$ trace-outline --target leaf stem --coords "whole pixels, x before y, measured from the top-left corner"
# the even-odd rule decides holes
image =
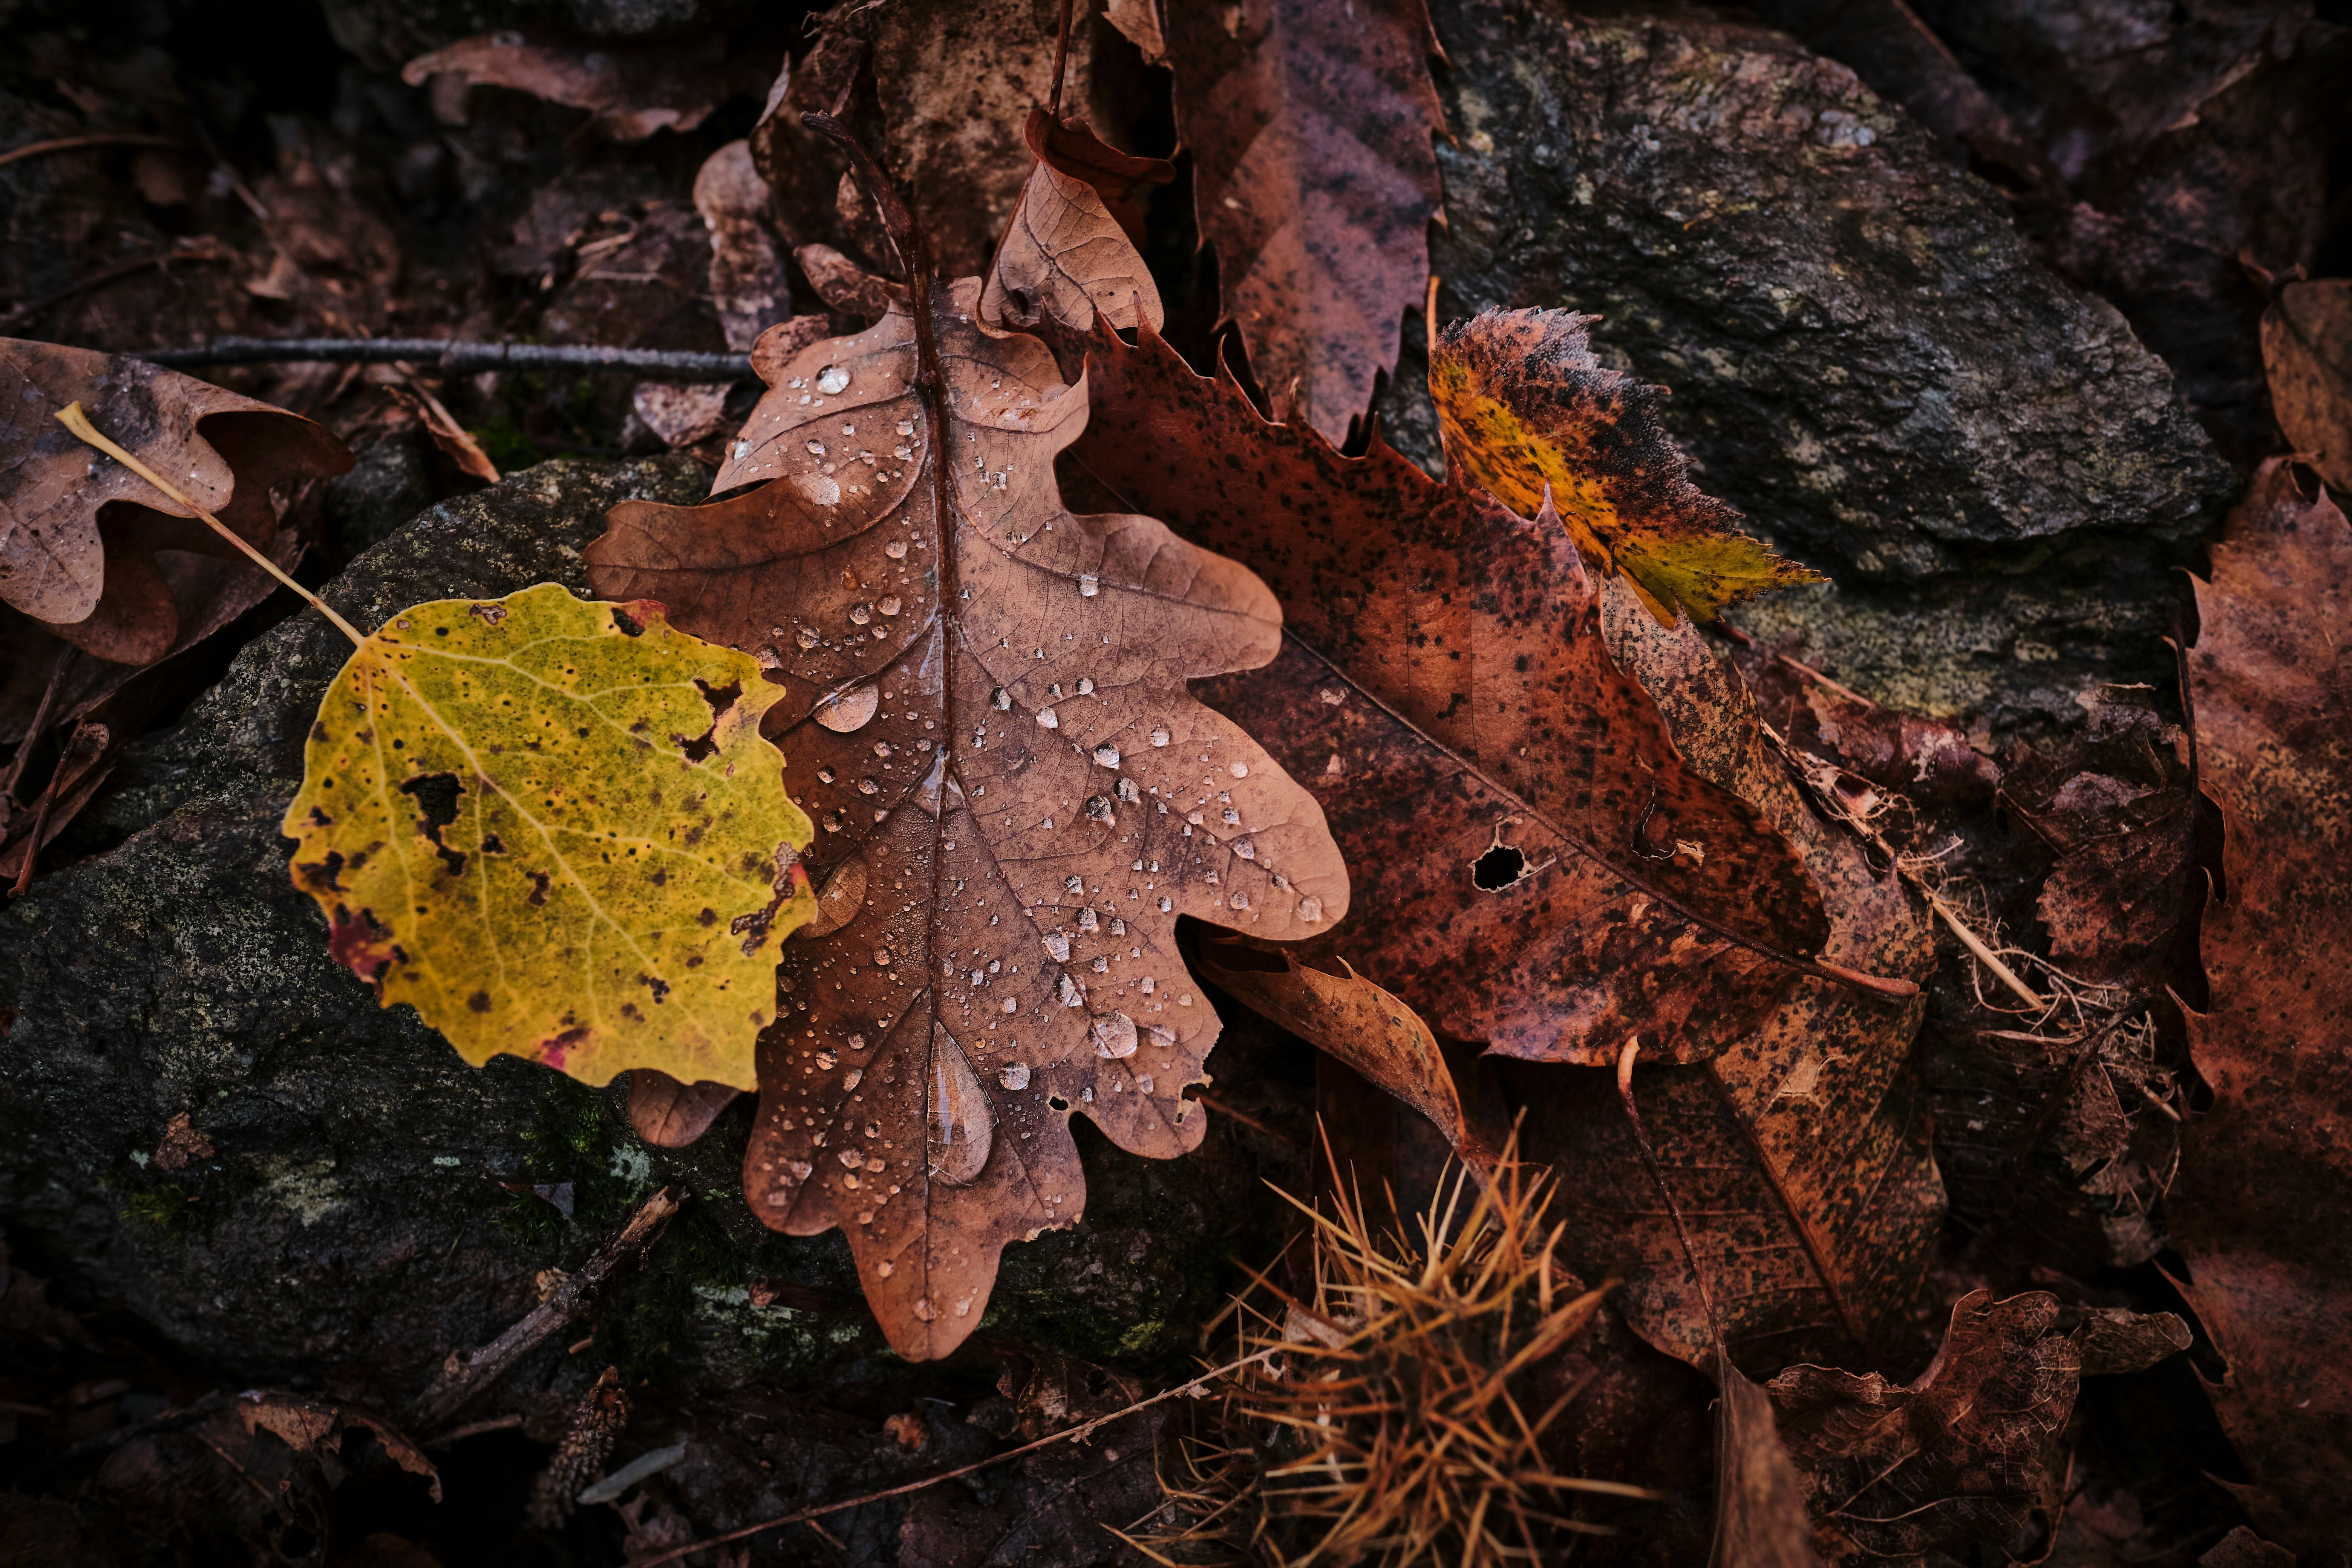
[[[351,640],[355,647],[363,647],[368,638],[319,596],[289,574],[257,548],[197,504],[150,467],[93,426],[78,400],[58,413],[55,416],[80,439],[114,458],[198,518],[277,581],[307,601]]]

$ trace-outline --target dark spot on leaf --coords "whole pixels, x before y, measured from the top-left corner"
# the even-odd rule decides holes
[[[484,854],[504,854],[505,850],[501,838],[496,834],[485,836],[480,847]]]
[[[529,896],[528,902],[534,907],[544,906],[548,900],[551,879],[550,874],[542,871],[535,871],[528,874],[536,886],[534,891]]]
[[[478,990],[467,998],[467,1005],[474,1013],[488,1013],[491,1007],[491,999],[486,991]]]
[[[332,819],[321,808],[314,805],[309,815],[313,825],[323,827],[332,826]]]
[[[719,917],[714,909],[706,907],[699,911],[697,918],[699,924],[707,928],[715,924]]]
[[[613,625],[625,636],[635,637],[642,635],[643,626],[616,606],[611,613]]]

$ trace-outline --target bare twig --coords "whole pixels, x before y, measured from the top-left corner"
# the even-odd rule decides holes
[[[1740,645],[1780,663],[1808,680],[1868,710],[1876,710],[1879,705],[1867,697],[1787,654],[1767,647],[1749,635],[1737,628],[1727,619],[1718,617],[1717,626],[1730,638]]]
[[[77,135],[33,142],[0,153],[0,165],[67,152],[102,146],[142,146],[178,149],[184,149],[184,144],[173,138],[152,134],[106,132]]]
[[[2020,998],[2037,1010],[2048,1008],[2049,1001],[2034,991],[2008,966],[1981,938],[1977,935],[1944,900],[1914,873],[1904,873],[1925,896],[1933,910],[1939,915],[1969,952]]]
[[[667,1187],[645,1201],[619,1233],[583,1268],[570,1276],[541,1304],[487,1345],[468,1355],[451,1355],[433,1384],[413,1403],[403,1424],[411,1430],[430,1430],[441,1426],[523,1356],[587,1309],[605,1280],[650,1245],[682,1205]]]
[[[686,1555],[761,1533],[916,1491],[1013,1460],[1032,1452],[1066,1440],[1082,1438],[1098,1429],[1164,1401],[1189,1394],[1231,1373],[1276,1354],[1285,1347],[1276,1344],[1210,1371],[1194,1379],[1076,1426],[990,1458],[882,1490],[772,1519],[721,1534],[679,1545],[662,1554],[637,1560],[635,1568],[653,1568]]]
[[[4,776],[0,778],[0,807],[16,804],[16,791],[33,749],[47,728],[65,676],[78,649],[68,643],[59,651],[31,723]],[[0,808],[0,821],[4,821],[7,812]]]
[[[742,378],[752,374],[748,354],[622,348],[599,345],[562,345],[492,342],[423,338],[351,339],[222,337],[202,345],[135,351],[127,356],[170,367],[288,363],[415,363],[454,374],[506,369],[556,368],[696,378],[703,380]]]

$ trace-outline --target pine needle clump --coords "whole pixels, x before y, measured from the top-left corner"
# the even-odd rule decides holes
[[[1168,1510],[1183,1527],[1134,1543],[1158,1563],[1192,1565],[1479,1565],[1559,1562],[1572,1535],[1607,1531],[1575,1517],[1574,1492],[1653,1497],[1644,1488],[1551,1474],[1538,1445],[1581,1388],[1580,1382],[1533,1412],[1523,1398],[1530,1370],[1563,1349],[1591,1321],[1613,1281],[1588,1291],[1553,1261],[1561,1227],[1545,1228],[1549,1186],[1507,1151],[1483,1188],[1458,1168],[1412,1225],[1381,1233],[1368,1219],[1361,1195],[1338,1191],[1325,1213],[1291,1199],[1310,1219],[1312,1300],[1299,1300],[1263,1276],[1236,1306],[1244,1363],[1203,1394],[1213,1399],[1175,1450],[1181,1479],[1162,1475]]]

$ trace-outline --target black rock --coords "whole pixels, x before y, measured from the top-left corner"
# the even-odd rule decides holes
[[[1664,416],[1706,489],[1743,508],[1758,533],[1832,577],[1832,585],[1771,595],[1731,618],[1882,700],[1939,715],[1974,714],[1990,733],[2077,721],[2076,694],[2099,681],[2164,679],[2176,594],[2170,576],[2237,485],[2181,405],[2171,375],[2111,306],[2059,280],[2033,257],[1993,188],[1954,166],[1932,136],[1839,66],[1769,30],[1687,16],[1580,20],[1549,4],[1437,0],[1433,18],[1450,63],[1437,73],[1453,141],[1440,142],[1447,224],[1432,247],[1444,317],[1536,305],[1600,313],[1593,341],[1605,362],[1674,390]],[[1439,463],[1416,322],[1381,421],[1400,448],[1433,468]]]

